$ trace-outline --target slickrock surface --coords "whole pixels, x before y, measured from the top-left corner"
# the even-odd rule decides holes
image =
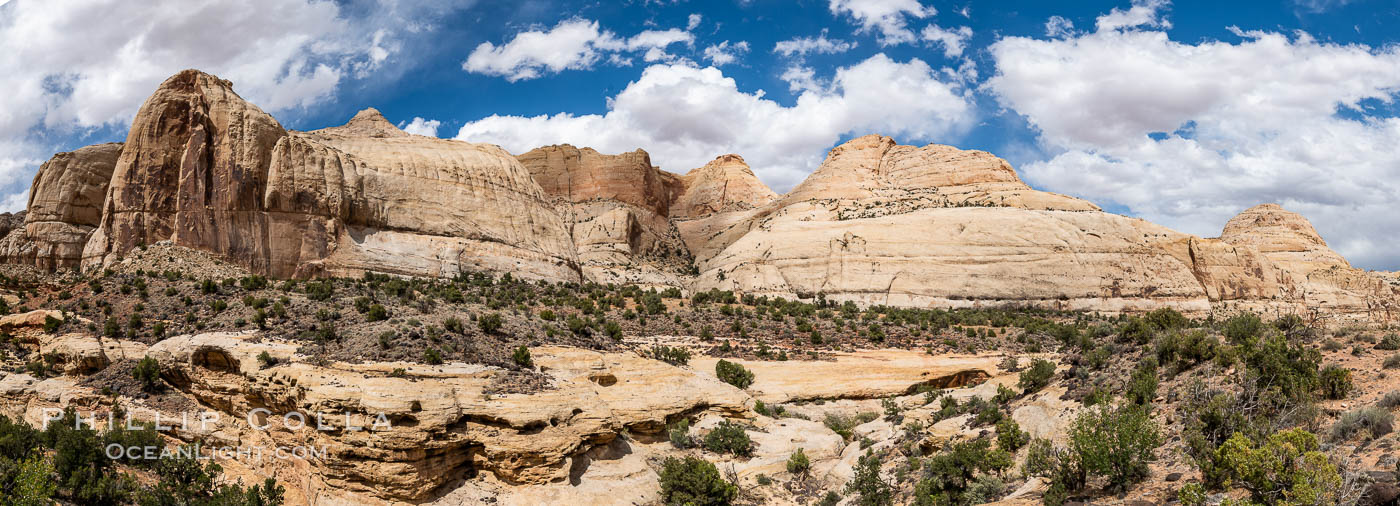
[[[740,155],[726,154],[680,177],[682,192],[671,205],[670,214],[677,219],[701,218],[716,213],[747,210],[763,206],[777,198],[776,194],[759,180]]]
[[[1255,248],[1277,265],[1298,274],[1306,274],[1312,271],[1336,266],[1349,268],[1350,264],[1338,254],[1330,249],[1312,225],[1301,215],[1286,210],[1276,204],[1262,204],[1245,210],[1227,222],[1219,239],[1233,245]]]
[[[1195,314],[1242,308],[1295,313],[1307,305],[1374,317],[1399,298],[1396,291],[1364,273],[1329,270],[1301,277],[1273,259],[1304,248],[1310,266],[1341,258],[1326,248],[1301,218],[1265,219],[1267,227],[1304,232],[1286,236],[1266,228],[1263,241],[1243,232],[1230,232],[1234,240],[1201,239],[1141,220],[1105,213],[1085,201],[1029,189],[1005,162],[986,153],[933,145],[920,148],[897,146],[887,137],[867,136],[839,145],[813,175],[783,198],[743,219],[702,230],[707,239],[700,261],[699,289],[717,288],[801,298],[823,294],[830,299],[902,306],[970,307],[1011,303],[1084,310],[1143,311],[1169,306]],[[1264,244],[1270,251],[1262,251],[1248,242]],[[1245,230],[1254,219],[1236,224]]]
[[[102,205],[122,144],[109,143],[84,147],[72,152],[58,154],[41,166],[34,179],[24,224],[0,241],[0,255],[6,262],[31,265],[48,270],[75,267],[80,263],[84,246],[102,217]]]

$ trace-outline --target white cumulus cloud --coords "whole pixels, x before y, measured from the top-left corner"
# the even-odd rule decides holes
[[[458,132],[457,139],[498,144],[517,154],[542,145],[568,143],[616,153],[642,147],[650,153],[654,164],[681,174],[727,152],[742,154],[763,180],[782,192],[801,180],[822,161],[826,151],[844,135],[883,133],[907,142],[952,140],[972,125],[976,111],[961,83],[917,59],[899,63],[880,53],[854,65],[837,69],[826,84],[803,91],[791,107],[765,98],[762,91],[742,92],[734,80],[715,67],[702,68],[681,64],[649,66],[638,79],[609,100],[607,114],[576,115],[565,112],[550,116],[492,116],[465,124]]]
[[[954,29],[945,29],[935,25],[928,25],[921,33],[921,38],[926,41],[942,45],[945,57],[954,58],[961,56],[967,42],[971,37],[973,33],[971,29],[965,26]]]
[[[830,0],[829,9],[834,15],[850,15],[857,23],[861,32],[876,32],[877,40],[882,46],[887,46],[917,41],[916,35],[908,28],[907,18],[922,19],[936,14],[937,10],[931,6],[924,6],[920,0]]]
[[[688,16],[686,31],[692,31],[698,27],[702,21],[703,17],[701,14],[693,13]]]
[[[1276,202],[1309,218],[1333,247],[1361,266],[1400,268],[1394,252],[1400,244],[1400,216],[1393,212],[1400,190],[1400,120],[1385,110],[1400,94],[1400,46],[1377,48],[1321,42],[1304,33],[1246,32],[1235,30],[1237,41],[1177,42],[1156,27],[1166,27],[1153,2],[1139,3],[1127,11],[1116,10],[1098,19],[1097,31],[1057,40],[1008,37],[990,47],[998,71],[985,85],[1002,105],[1026,117],[1052,158],[1020,167],[1030,180],[1044,188],[1124,205],[1145,218],[1192,233],[1214,237],[1231,216],[1257,203]]]
[[[37,169],[38,161],[52,155],[55,137],[76,136],[101,128],[124,129],[143,101],[164,79],[185,68],[197,68],[231,80],[241,95],[272,112],[303,108],[326,101],[342,81],[378,72],[400,48],[406,28],[386,21],[404,21],[403,16],[439,7],[419,6],[416,1],[399,2],[374,13],[383,23],[346,18],[334,2],[316,0],[205,0],[197,2],[129,2],[114,0],[72,0],[60,2],[10,2],[0,10],[0,45],[6,54],[0,61],[0,151],[0,189],[13,192]]]
[[[703,51],[704,57],[717,67],[729,64],[734,62],[743,54],[749,52],[749,45],[747,41],[742,41],[732,44],[727,39],[719,44],[709,46]]]
[[[856,43],[837,39],[827,39],[827,30],[823,30],[820,35],[813,37],[798,37],[777,42],[774,47],[773,52],[789,57],[803,57],[809,53],[822,54],[834,54],[846,52],[856,47]]]
[[[414,117],[411,121],[406,124],[400,124],[399,127],[407,133],[432,137],[436,137],[442,121],[425,119],[421,117]]]
[[[675,58],[666,51],[669,46],[676,43],[692,44],[695,38],[687,31],[673,28],[665,30],[647,30],[628,38],[621,38],[610,31],[601,29],[598,22],[579,18],[572,18],[560,22],[549,30],[537,29],[517,33],[509,42],[498,46],[488,41],[476,46],[461,67],[468,72],[504,77],[511,82],[535,78],[564,71],[589,69],[605,57],[612,64],[627,64],[630,60],[623,54],[640,52],[646,62],[671,61]]]

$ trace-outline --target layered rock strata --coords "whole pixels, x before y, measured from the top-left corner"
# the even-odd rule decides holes
[[[83,250],[83,267],[110,265],[134,247],[163,240],[217,254],[260,273],[281,277],[355,274],[369,270],[407,275],[450,276],[467,269],[512,272],[527,278],[579,280],[576,259],[562,222],[549,208],[540,189],[515,159],[499,147],[408,135],[389,124],[374,110],[363,111],[345,126],[306,133],[285,131],[273,118],[235,94],[229,82],[195,71],[185,71],[167,80],[140,109],[115,165],[97,228]]]

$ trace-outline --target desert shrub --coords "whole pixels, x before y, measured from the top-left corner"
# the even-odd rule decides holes
[[[689,435],[690,423],[688,419],[682,418],[668,426],[668,439],[673,446],[678,449],[686,449],[694,446],[694,439]]]
[[[430,347],[430,348],[425,349],[423,356],[423,360],[426,364],[433,365],[439,365],[443,363],[443,359],[439,350]]]
[[[276,364],[277,360],[273,357],[266,351],[262,351],[257,357],[257,359],[262,367],[265,368],[270,367]]]
[[[389,316],[388,311],[382,304],[371,304],[366,313],[366,321],[373,322],[386,320]]]
[[[503,318],[501,314],[493,312],[479,316],[477,320],[478,326],[481,331],[486,334],[493,334],[499,331],[503,325]]]
[[[557,318],[555,312],[549,309],[545,309],[539,312],[539,317],[546,321],[553,321]]]
[[[1382,366],[1386,369],[1393,369],[1400,368],[1400,354],[1395,354],[1397,355],[1392,355],[1384,359]]]
[[[1365,440],[1377,438],[1392,432],[1393,428],[1394,417],[1387,409],[1380,407],[1368,407],[1345,412],[1332,427],[1330,436],[1333,441],[1346,441],[1358,436]]]
[[[527,346],[521,345],[514,349],[512,356],[512,361],[518,366],[526,368],[533,368],[533,363],[531,353]]]
[[[667,457],[663,463],[659,479],[662,498],[667,505],[702,506],[731,504],[738,493],[738,488],[724,479],[713,464],[697,457],[687,456],[682,459]]]
[[[1273,334],[1264,337],[1247,341],[1241,345],[1241,358],[1253,379],[1256,387],[1265,392],[1269,402],[1276,405],[1308,399],[1316,388],[1318,380],[1318,367],[1321,357],[1318,351],[1288,342],[1286,338],[1280,334]]]
[[[1376,349],[1385,350],[1400,350],[1400,334],[1392,333],[1385,334],[1375,346]]]
[[[141,359],[132,371],[133,377],[141,383],[143,389],[147,391],[155,391],[160,386],[160,370],[158,362],[153,358],[148,356]]]
[[[855,504],[862,506],[883,506],[891,504],[893,500],[894,490],[893,486],[882,478],[880,474],[881,461],[871,450],[867,450],[866,454],[858,458],[852,478],[846,485],[843,491],[847,494],[856,494]]]
[[[853,440],[854,432],[854,428],[860,423],[855,418],[841,414],[828,412],[825,416],[823,423],[829,429],[841,436],[847,441]]]
[[[1156,359],[1149,357],[1142,360],[1131,375],[1124,394],[1125,399],[1137,405],[1148,405],[1155,399],[1158,385],[1157,370],[1158,365]]]
[[[43,327],[44,332],[49,333],[55,333],[63,323],[63,320],[50,315],[46,315],[44,320]]]
[[[717,377],[722,381],[742,389],[746,388],[752,384],[754,380],[754,374],[739,364],[720,359],[716,364],[715,369]]]
[[[1336,400],[1345,398],[1353,387],[1352,374],[1349,369],[1336,365],[1329,365],[1321,370],[1319,374],[1320,389],[1324,398]]]
[[[1001,498],[1005,493],[1007,489],[1007,484],[1000,478],[996,476],[988,474],[984,474],[979,476],[968,489],[965,495],[965,499],[968,504],[982,504],[992,502]]]
[[[1232,317],[1226,321],[1223,332],[1228,341],[1233,344],[1241,344],[1246,342],[1261,335],[1264,329],[1264,325],[1261,319],[1257,315],[1245,312]]]
[[[1218,449],[1217,461],[1221,463],[1221,471],[1226,477],[1226,483],[1248,489],[1258,504],[1339,504],[1341,496],[1342,479],[1337,468],[1320,449],[1316,436],[1301,428],[1271,434],[1261,445],[1241,434],[1235,434]]]
[[[947,504],[966,504],[970,502],[966,496],[979,474],[1000,473],[1012,466],[1012,457],[1007,451],[992,448],[989,439],[977,439],[975,440],[955,443],[947,450],[926,460],[924,466],[926,477],[917,484],[915,490],[915,504],[924,505]]]
[[[1220,343],[1216,338],[1201,330],[1195,330],[1188,332],[1179,332],[1167,333],[1158,338],[1156,345],[1156,356],[1159,363],[1168,367],[1173,374],[1179,373],[1187,370],[1202,362],[1208,361],[1214,358]]]
[[[1029,433],[1022,431],[1017,423],[1011,417],[1006,417],[996,423],[996,435],[998,447],[1005,451],[1013,453],[1028,443],[1030,439]]]
[[[1133,342],[1139,344],[1146,344],[1150,342],[1152,337],[1152,329],[1149,324],[1139,317],[1132,317],[1117,330],[1121,341]]]
[[[805,474],[810,470],[811,464],[809,459],[802,448],[798,448],[795,452],[791,454],[786,464],[786,468],[789,473],[796,474]]]
[[[619,342],[622,338],[622,328],[618,323],[611,321],[607,321],[603,326],[604,333],[612,339]]]
[[[462,321],[455,317],[449,317],[443,321],[442,327],[446,330],[455,333],[460,334],[464,332],[464,326]]]
[[[717,453],[726,453],[746,457],[752,454],[752,442],[742,425],[725,420],[705,435],[703,443],[706,449]]]
[[[1378,403],[1378,406],[1388,409],[1392,409],[1400,405],[1400,391],[1393,391],[1386,393]]]
[[[1168,330],[1186,327],[1190,322],[1180,313],[1171,308],[1162,308],[1153,311],[1142,317],[1149,325],[1158,330]]]
[[[334,292],[333,284],[329,281],[313,281],[305,284],[305,290],[307,298],[314,301],[324,301],[330,299]],[[213,282],[206,281],[208,284]],[[207,291],[205,293],[214,293]],[[214,291],[217,292],[217,287]]]
[[[1042,359],[1035,359],[1028,369],[1020,373],[1019,377],[1018,386],[1023,389],[1025,393],[1033,393],[1045,387],[1049,382],[1055,371],[1055,366],[1052,362]]]
[[[1032,438],[1027,444],[1027,455],[1023,464],[1022,473],[1028,476],[1042,476],[1047,477],[1051,476],[1055,466],[1056,449],[1050,439],[1038,438]]]
[[[662,345],[657,345],[652,348],[652,357],[663,361],[673,365],[686,365],[691,357],[691,353],[688,349],[681,347],[674,347]]]
[[[1146,477],[1148,473],[1148,463],[1153,460],[1152,451],[1163,443],[1158,427],[1144,407],[1128,404],[1115,407],[1103,405],[1087,410],[1076,418],[1070,431],[1070,450],[1076,454],[1086,473],[1104,476],[1109,480],[1110,487],[1119,490]]]

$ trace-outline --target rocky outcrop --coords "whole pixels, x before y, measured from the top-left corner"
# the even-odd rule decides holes
[[[658,286],[684,286],[680,275],[690,266],[690,254],[668,216],[673,194],[679,183],[675,176],[654,168],[647,153],[640,149],[616,155],[601,154],[590,148],[579,149],[569,145],[554,145],[534,149],[517,157],[548,196],[569,230],[585,278],[602,283],[627,283]]]
[[[782,199],[740,218],[705,229],[706,244],[696,249],[702,272],[696,288],[718,288],[798,298],[816,297],[901,306],[968,307],[1003,304],[1027,304],[1065,309],[1108,311],[1143,311],[1169,306],[1195,314],[1227,309],[1247,309],[1294,313],[1317,309],[1374,314],[1374,308],[1400,298],[1372,284],[1376,277],[1348,274],[1303,219],[1248,212],[1222,240],[1196,238],[1142,220],[1106,213],[1086,201],[1029,189],[1006,162],[986,153],[933,145],[923,147],[897,146],[887,137],[867,136],[839,145],[810,177]],[[1300,277],[1289,258],[1300,254],[1309,265],[1329,267]]]
[[[1247,209],[1227,222],[1220,237],[1225,243],[1256,249],[1278,266],[1299,274],[1306,274],[1311,271],[1333,267],[1350,268],[1350,264],[1340,255],[1330,249],[1312,225],[1301,215],[1286,210],[1276,204],[1263,204]]]
[[[946,307],[1012,303],[1100,311],[1142,311],[1168,306],[1198,314],[1242,309],[1295,313],[1315,310],[1387,318],[1400,308],[1400,288],[1394,279],[1355,269],[1327,245],[1305,219],[1271,204],[1253,207],[1230,221],[1220,239],[1199,238],[1140,220],[1106,213],[1088,201],[1029,188],[1006,161],[987,153],[939,145],[901,146],[889,137],[869,135],[839,145],[803,183],[781,197],[764,186],[738,155],[723,155],[681,177],[656,169],[645,150],[613,155],[567,145],[545,146],[514,157],[497,146],[411,135],[397,128],[373,108],[361,111],[345,125],[308,132],[286,131],[276,120],[234,93],[230,82],[191,69],[170,78],[141,106],[125,143],[94,146],[55,156],[37,175],[24,225],[0,239],[0,259],[44,268],[112,266],[134,247],[163,242],[213,253],[258,273],[281,277],[355,276],[367,271],[446,278],[463,271],[509,272],[523,278],[742,291],[802,298],[818,296],[876,304]]]
[[[701,167],[692,170],[680,178],[680,194],[671,205],[670,215],[678,219],[689,219],[700,218],[716,213],[747,210],[763,206],[776,199],[777,195],[757,178],[741,156],[734,154],[725,154]]]
[[[245,442],[266,436],[281,445],[325,446],[329,458],[312,461],[317,479],[339,494],[360,494],[400,500],[423,500],[435,489],[468,473],[489,473],[505,483],[541,484],[568,480],[571,461],[594,447],[608,444],[621,433],[658,434],[672,418],[711,411],[733,415],[744,413],[748,396],[713,377],[628,353],[607,354],[571,348],[534,347],[534,359],[549,376],[553,388],[532,394],[495,396],[484,393],[498,370],[486,366],[454,364],[433,367],[395,363],[313,365],[300,361],[292,345],[269,341],[256,342],[253,335],[216,333],[171,338],[153,345],[147,353],[161,364],[162,377],[204,404],[225,412],[233,423],[220,428],[223,436]],[[330,430],[299,428],[283,423],[286,413],[320,414]],[[239,423],[259,408],[270,410],[265,431]],[[267,368],[257,357],[264,351],[278,363]],[[366,430],[345,430],[347,421]],[[404,374],[389,374],[398,367]]]
[[[102,204],[122,146],[119,142],[85,147],[72,152],[58,154],[40,167],[31,186],[29,203],[22,225],[0,242],[0,256],[8,263],[26,264],[49,270],[78,267],[84,246],[101,220]]]
[[[167,80],[139,110],[114,171],[98,228],[83,250],[83,266],[110,265],[135,246],[171,239],[174,244],[212,252],[263,274],[278,276],[356,275],[369,270],[409,275],[450,276],[467,269],[509,272],[532,279],[579,280],[576,259],[562,222],[545,203],[543,193],[515,159],[499,147],[409,135],[393,127],[374,110],[363,111],[345,126],[306,133],[286,132],[273,118],[234,94],[230,82],[196,71],[185,71]]]
[[[578,148],[566,144],[541,147],[517,156],[543,190],[549,195],[575,203],[598,199],[612,200],[649,210],[661,216],[667,216],[671,200],[662,172],[652,166],[648,153],[640,149],[616,155],[604,155],[591,148]]]

